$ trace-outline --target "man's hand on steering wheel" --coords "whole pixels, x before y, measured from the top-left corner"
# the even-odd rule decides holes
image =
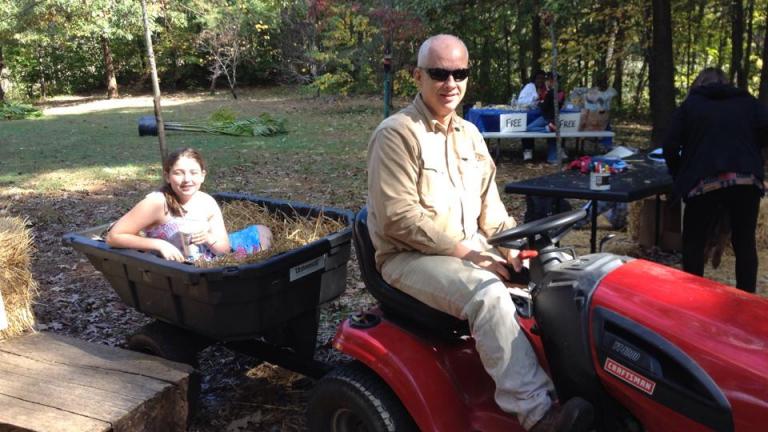
[[[516,249],[507,249],[506,256],[507,260],[507,264],[513,268],[515,272],[520,272],[523,267],[523,262],[520,256],[520,251]]]
[[[497,274],[501,279],[507,281],[511,279],[510,271],[508,266],[512,266],[515,272],[519,272],[522,267],[522,262],[518,257],[518,251],[514,250],[509,250],[506,254],[506,259],[499,256],[493,253],[475,250],[470,242],[460,242],[457,245],[453,255],[471,262],[477,266]]]
[[[480,267],[496,274],[503,280],[509,280],[511,276],[507,267],[507,262],[502,258],[494,254],[487,252],[482,252],[473,250],[466,254],[464,258]]]

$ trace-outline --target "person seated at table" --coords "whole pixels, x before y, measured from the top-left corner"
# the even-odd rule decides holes
[[[554,93],[554,86],[556,82],[560,82],[558,74],[551,72],[546,73],[546,81],[547,93],[539,105],[542,115],[529,124],[526,129],[527,132],[537,132],[546,133],[555,132],[556,128],[555,122],[554,103],[555,98]],[[559,159],[557,155],[556,142],[554,138],[548,138],[547,142],[548,146],[547,163],[552,164],[559,164]],[[558,94],[557,98],[559,107],[562,107],[565,97],[565,93],[562,89],[558,89]],[[564,149],[561,156],[565,157]]]
[[[231,251],[231,246],[241,247],[243,242],[239,240],[242,234],[232,244],[226,230],[221,210],[214,198],[200,190],[206,176],[206,165],[200,153],[193,148],[183,148],[170,153],[163,162],[163,185],[159,191],[150,193],[117,221],[110,229],[105,240],[112,247],[137,249],[156,252],[165,259],[180,262],[201,259],[209,260],[217,256]],[[269,249],[271,241],[271,231],[266,226],[258,225],[243,231],[251,244],[246,248],[250,252]],[[186,256],[182,251],[186,249],[190,252]]]
[[[517,104],[522,106],[529,107],[531,106],[536,107],[538,103],[542,100],[546,94],[547,90],[545,79],[546,73],[542,70],[537,70],[529,82],[522,88],[517,100]]]
[[[537,70],[531,79],[522,89],[518,97],[516,102],[518,106],[533,107],[537,107],[539,102],[544,99],[547,91],[545,83],[545,72],[542,70]],[[533,139],[526,138],[521,140],[522,144],[524,161],[532,160],[533,156],[534,143]]]

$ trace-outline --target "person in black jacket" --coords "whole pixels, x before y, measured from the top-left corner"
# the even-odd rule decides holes
[[[760,199],[764,193],[764,161],[761,150],[768,136],[768,108],[744,90],[732,86],[720,68],[706,68],[696,78],[687,97],[673,115],[663,146],[663,153],[670,173],[674,180],[674,192],[686,202],[683,220],[683,270],[694,275],[703,275],[706,243],[715,226],[722,220],[728,220],[731,228],[731,240],[736,260],[736,286],[744,291],[755,292],[758,261],[755,238]]]

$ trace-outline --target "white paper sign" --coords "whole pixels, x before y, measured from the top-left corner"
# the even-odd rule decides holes
[[[581,112],[569,113],[562,113],[562,111],[559,115],[560,125],[560,132],[574,132],[578,131]]]
[[[504,133],[507,132],[523,132],[526,130],[527,122],[527,113],[521,112],[523,113],[512,113],[500,114],[500,132]]]

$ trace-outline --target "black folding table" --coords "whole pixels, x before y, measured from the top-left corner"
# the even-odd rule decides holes
[[[629,165],[629,169],[621,173],[611,174],[610,179],[610,190],[590,190],[589,185],[589,175],[581,173],[577,170],[570,170],[510,183],[505,185],[505,193],[591,200],[591,228],[590,249],[593,254],[596,250],[597,216],[597,201],[630,202],[656,195],[655,232],[656,245],[659,241],[660,209],[661,194],[671,193],[673,182],[665,164],[647,160],[644,154],[624,159]]]

